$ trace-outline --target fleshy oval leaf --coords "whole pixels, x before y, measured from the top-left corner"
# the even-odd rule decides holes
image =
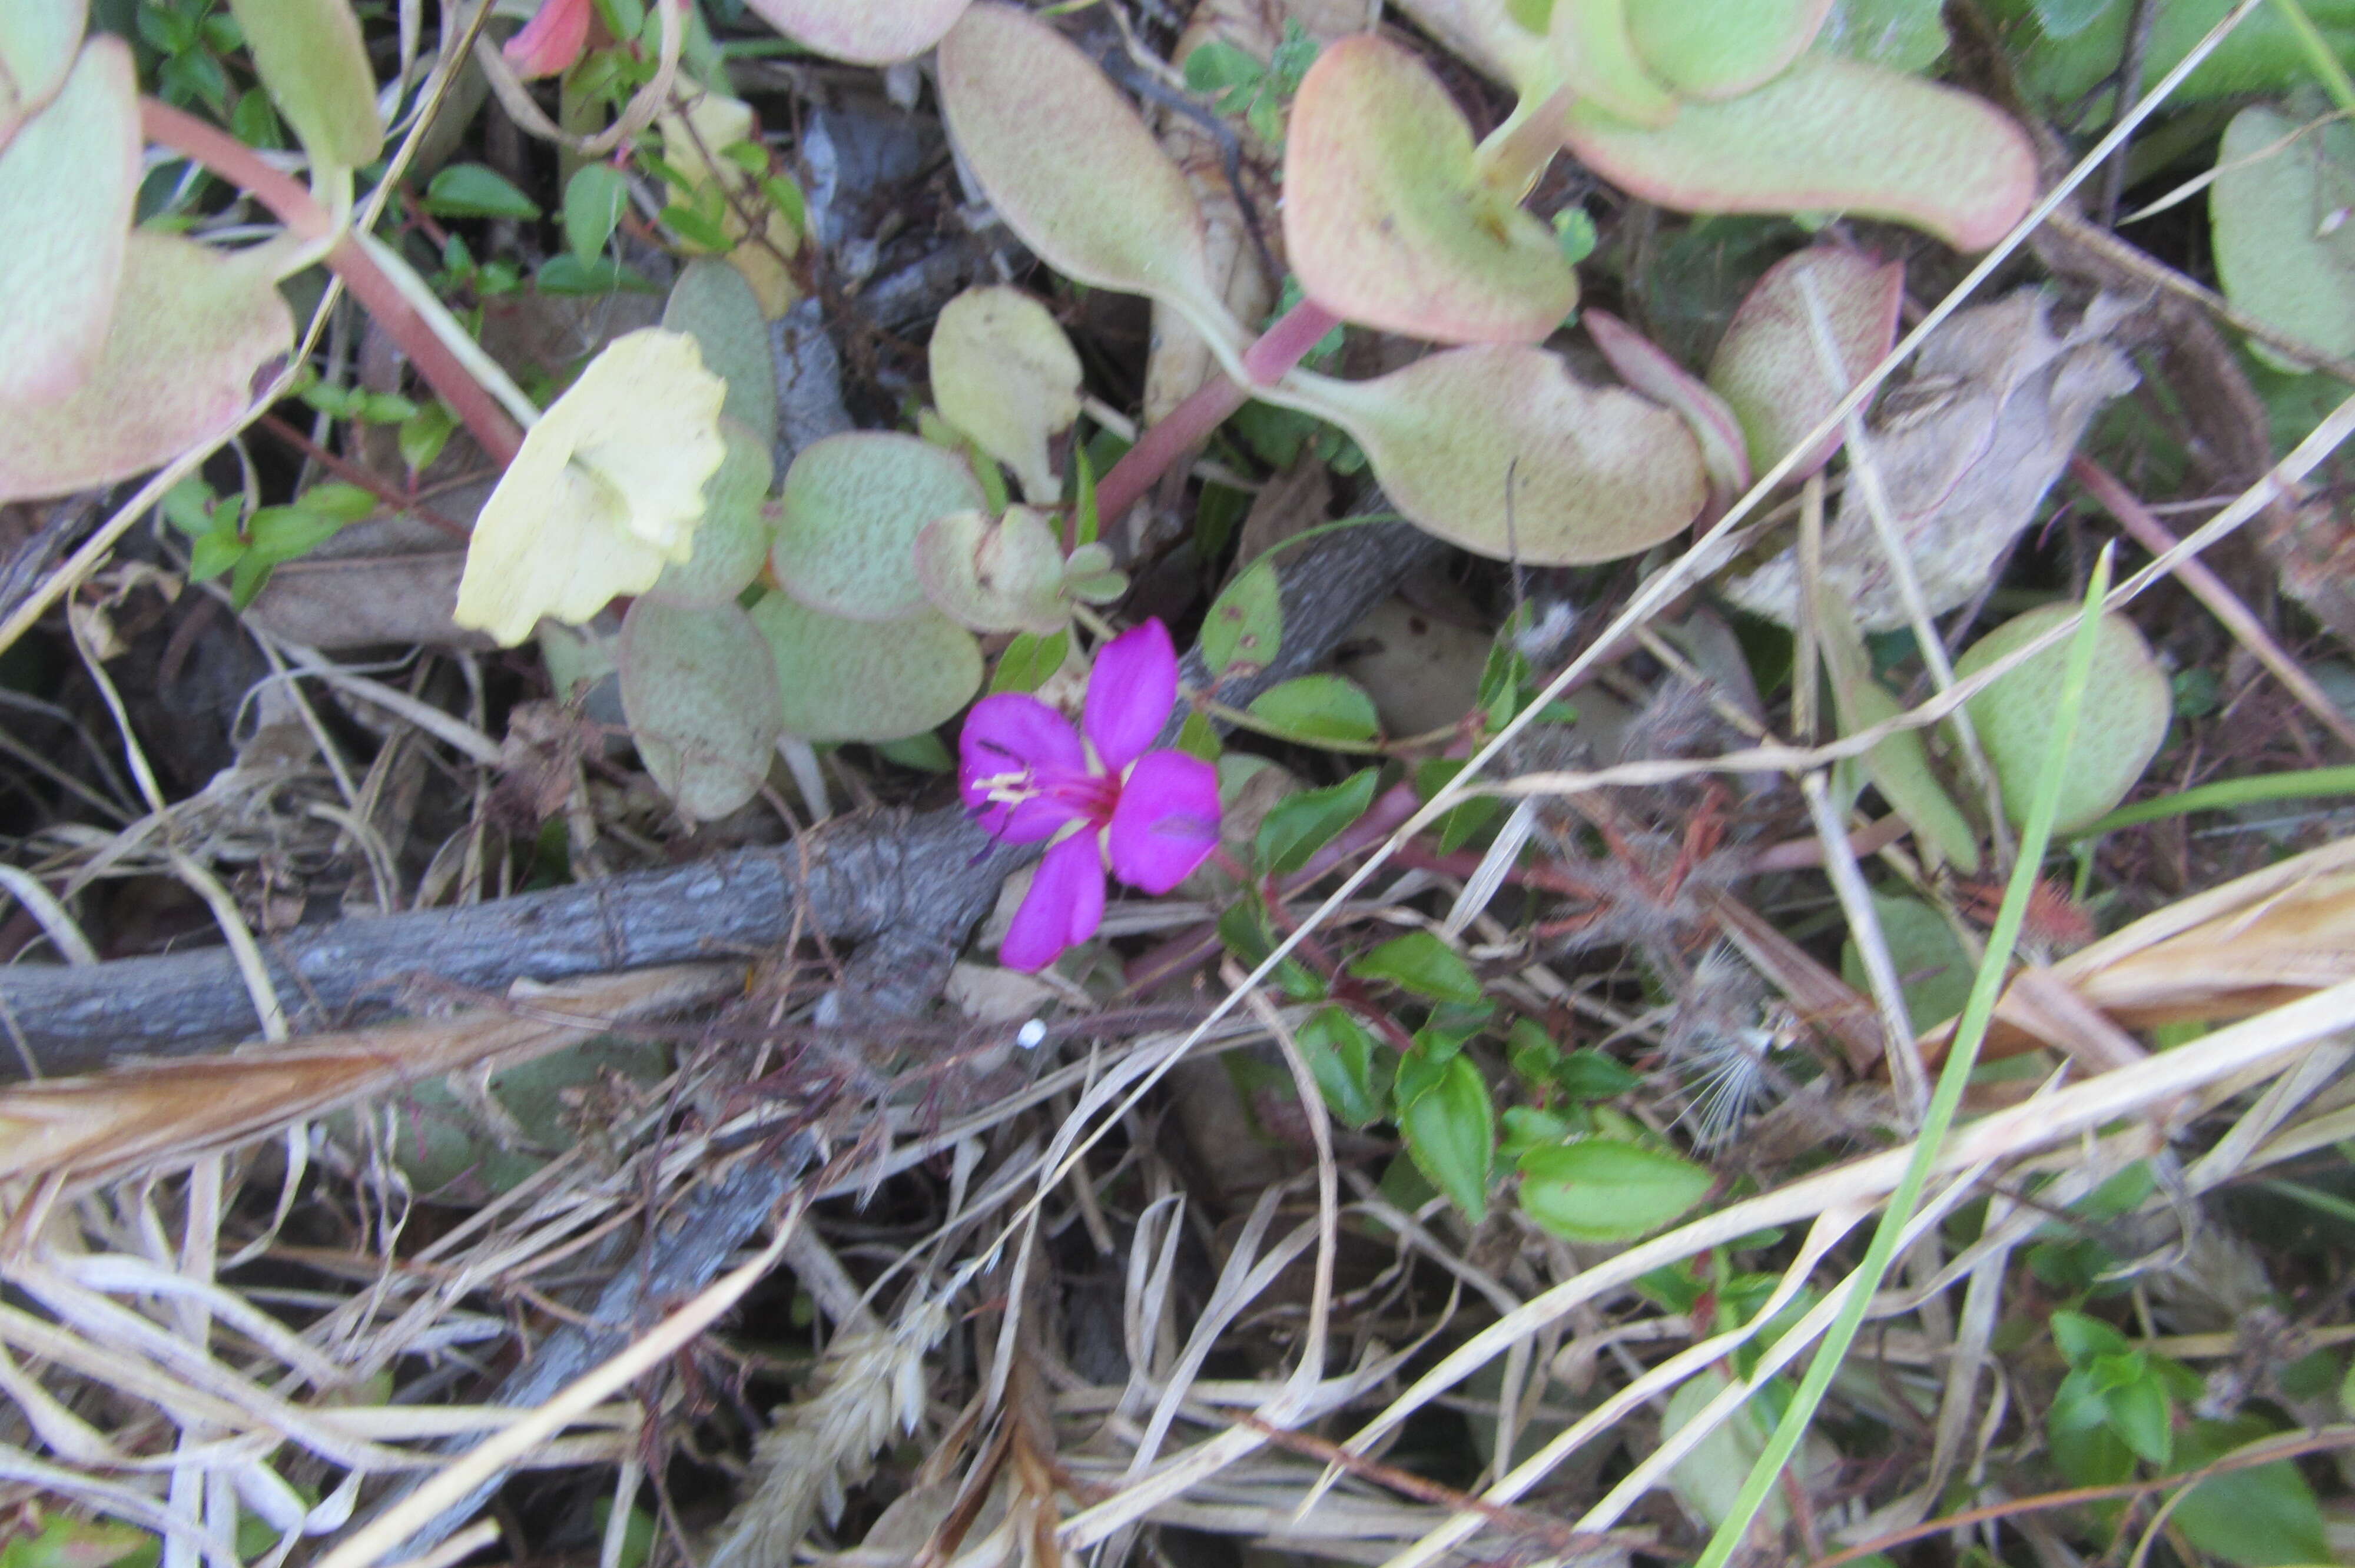
[[[1715,1182],[1708,1170],[1668,1153],[1611,1139],[1596,1137],[1529,1150],[1520,1159],[1519,1206],[1543,1229],[1570,1241],[1591,1243],[1625,1242],[1658,1230],[1700,1202]]]
[[[247,409],[255,376],[293,347],[293,321],[272,275],[272,258],[225,254],[189,239],[141,230],[130,233],[109,334],[90,377],[63,398],[41,401],[0,400],[0,501],[61,493],[120,481],[229,433]]]
[[[1572,92],[1595,110],[1637,126],[1658,127],[1672,122],[1681,109],[1674,94],[1646,69],[1630,30],[1631,0],[1553,0],[1548,28],[1556,63]]]
[[[1203,214],[1184,175],[1126,101],[1086,56],[1047,25],[1011,6],[983,0],[972,5],[941,42],[936,64],[944,117],[956,147],[1001,217],[1044,261],[1079,282],[1167,302],[1199,330],[1231,341],[1237,334],[1209,277]]]
[[[1476,177],[1471,129],[1441,84],[1412,54],[1370,35],[1358,35],[1327,47],[1308,71],[1295,101],[1286,140],[1284,222],[1286,250],[1306,293],[1333,313],[1381,329],[1445,342],[1538,342],[1552,331],[1577,302],[1577,281],[1548,226]]]
[[[719,376],[728,387],[722,413],[764,441],[773,441],[777,420],[777,389],[767,321],[754,290],[736,268],[718,259],[702,258],[687,264],[666,303],[661,324],[668,330],[684,333],[695,338],[707,368]]]
[[[963,459],[913,437],[895,433],[855,431],[823,439],[804,449],[788,470],[780,498],[778,533],[770,556],[776,579],[796,600],[828,614],[869,622],[900,620],[930,613],[913,560],[914,541],[935,518],[984,505],[984,493]]]
[[[692,553],[685,562],[668,561],[645,596],[677,607],[731,604],[759,576],[773,539],[766,495],[773,476],[769,437],[761,437],[723,414],[719,426],[726,454],[704,486],[705,513],[693,535]]]
[[[1886,355],[1895,338],[1903,283],[1902,262],[1881,263],[1850,249],[1818,245],[1774,263],[1752,289],[1732,320],[1708,370],[1708,382],[1729,404],[1744,435],[1753,470],[1768,470],[1821,421],[1848,392]],[[1824,466],[1845,439],[1837,431],[1806,455],[1789,477],[1795,482]],[[1827,366],[1811,320],[1807,290],[1820,302],[1839,367]]]
[[[1578,565],[1619,558],[1655,545],[1693,522],[1707,499],[1708,479],[1696,440],[1680,417],[1627,390],[1582,386],[1556,355],[1525,345],[1476,345],[1435,354],[1372,382],[1339,383],[1294,373],[1279,395],[1305,388],[1294,404],[1340,424],[1360,442],[1391,502],[1417,525],[1476,554],[1535,565]]]
[[[1045,305],[1013,287],[992,286],[968,289],[941,310],[927,349],[934,400],[943,417],[1014,472],[1031,503],[1049,505],[1061,491],[1049,456],[1049,440],[1071,426],[1080,414],[1082,369],[1077,352]]]
[[[657,784],[689,821],[710,821],[750,802],[765,779],[782,725],[777,665],[767,643],[746,613],[732,604],[684,607],[640,598],[623,622],[619,651],[620,696],[641,760]]]
[[[1782,73],[1808,48],[1831,8],[1832,0],[1625,0],[1626,22],[1636,53],[1648,71],[1683,98],[1721,100],[1749,91]]]
[[[21,122],[46,105],[61,88],[75,63],[87,21],[87,0],[13,0],[0,10],[0,147],[5,147]]]
[[[2052,830],[2062,834],[2084,827],[2116,807],[2138,781],[2165,738],[2172,710],[2171,687],[2138,630],[2123,614],[2108,613],[2101,620],[2076,734],[2064,766],[2061,801]],[[2028,659],[1969,700],[1965,707],[1997,777],[2008,816],[2018,825],[2030,808],[2051,730],[2052,700],[2064,674],[2069,647],[2065,640]],[[1954,662],[1956,676],[1964,679],[2078,614],[2076,604],[2058,603],[2030,610],[1991,631]]]
[[[747,0],[748,7],[785,36],[830,58],[863,65],[883,65],[911,58],[938,43],[964,9],[968,0]]]
[[[963,626],[984,632],[1029,631],[1045,637],[1066,628],[1071,609],[1063,595],[1065,565],[1058,535],[1044,516],[1028,507],[1014,505],[995,522],[979,511],[961,511],[935,519],[922,531],[915,545],[914,565],[925,596],[937,609]]]
[[[141,163],[135,71],[130,49],[118,39],[100,37],[82,48],[63,85],[1,150],[0,154],[0,400],[55,398],[69,393],[92,375],[109,341],[109,324],[120,284]]]
[[[1748,487],[1752,471],[1742,429],[1732,409],[1718,393],[1683,369],[1664,351],[1611,314],[1590,308],[1582,314],[1582,323],[1614,370],[1632,387],[1681,415],[1697,440],[1710,481],[1713,505],[1723,505]]]
[[[888,623],[851,621],[814,610],[783,594],[772,593],[748,612],[774,655],[786,731],[814,742],[846,741],[887,742],[926,732],[954,715],[979,688],[984,668],[977,642],[969,632],[929,609],[915,619]]]
[[[2305,122],[2266,106],[2251,106],[2235,114],[2222,139],[2209,202],[2216,267],[2225,292],[2236,306],[2255,319],[2322,353],[2339,356],[2355,355],[2355,224],[2344,220],[2355,196],[2355,127],[2343,122],[2301,129]]]
[[[1965,251],[1984,249],[2006,233],[2032,205],[2038,190],[2035,154],[2025,134],[2008,116],[1971,95],[1853,60],[1809,53],[1781,76],[1749,93],[1720,102],[1689,102],[1672,124],[1647,130],[1574,103],[1565,117],[1565,143],[1584,163],[1634,195],[1678,210],[1736,214],[1840,210],[1909,223]]]
[[[314,162],[354,170],[376,161],[382,149],[384,127],[376,104],[377,85],[358,21],[348,0],[229,0],[229,7],[240,26],[269,97]]]

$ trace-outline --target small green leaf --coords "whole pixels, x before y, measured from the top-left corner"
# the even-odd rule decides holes
[[[2126,1353],[2131,1349],[2127,1340],[2114,1328],[2099,1320],[2073,1311],[2056,1309],[2050,1314],[2049,1327],[2065,1361],[2073,1368],[2083,1367],[2098,1357]]]
[[[1598,230],[1592,217],[1582,207],[1571,207],[1557,212],[1551,221],[1557,244],[1564,260],[1574,267],[1593,254],[1599,241]]]
[[[1361,816],[1373,800],[1378,782],[1378,771],[1368,768],[1337,785],[1290,796],[1272,810],[1263,822],[1255,840],[1255,854],[1263,869],[1276,875],[1299,871],[1319,851]]]
[[[485,165],[469,163],[449,165],[439,171],[431,181],[422,205],[431,215],[442,217],[500,217],[527,220],[539,218],[542,210],[509,180]]]
[[[1380,1118],[1386,1108],[1386,1095],[1375,1083],[1376,1044],[1370,1032],[1351,1012],[1333,1006],[1318,1012],[1298,1030],[1297,1040],[1328,1107],[1338,1118],[1360,1128]]]
[[[1187,89],[1197,93],[1216,93],[1233,89],[1256,87],[1266,72],[1263,63],[1241,48],[1220,39],[1210,39],[1194,49],[1183,62]]]
[[[992,693],[1003,692],[1029,693],[1037,691],[1061,667],[1069,653],[1070,633],[1067,628],[1044,638],[1027,632],[1016,636],[1000,655],[989,689]]]
[[[1540,1226],[1567,1240],[1597,1243],[1631,1240],[1661,1228],[1700,1202],[1714,1183],[1709,1171],[1672,1155],[1609,1138],[1589,1138],[1558,1148],[1532,1150],[1518,1162],[1523,1177],[1519,1197],[1521,1206]]]
[[[1433,1001],[1475,1004],[1485,998],[1480,981],[1465,960],[1436,935],[1426,929],[1416,929],[1379,946],[1348,966],[1350,974],[1363,980],[1386,981]]]
[[[293,506],[274,506],[259,509],[250,521],[248,530],[250,554],[255,560],[265,565],[273,565],[298,558],[338,532],[345,525],[341,519]]]
[[[927,731],[918,735],[878,744],[875,750],[885,758],[900,766],[932,774],[946,774],[954,771],[956,759],[936,732]]]
[[[1554,1082],[1572,1098],[1582,1100],[1606,1100],[1630,1093],[1642,1085],[1641,1076],[1600,1050],[1582,1049],[1565,1054],[1554,1075]]]
[[[1272,565],[1263,559],[1243,571],[1221,591],[1208,613],[1200,633],[1201,649],[1214,685],[1236,672],[1248,673],[1266,668],[1275,658],[1282,645],[1283,617],[1280,585]]]
[[[382,149],[384,127],[376,107],[376,82],[359,23],[348,0],[229,0],[264,88],[314,162],[354,170],[374,162]]]
[[[1504,1132],[1499,1153],[1504,1163],[1516,1166],[1522,1156],[1535,1149],[1562,1145],[1578,1135],[1580,1128],[1560,1115],[1532,1107],[1514,1106],[1502,1109],[1499,1118]]]
[[[197,536],[192,547],[189,577],[191,581],[205,581],[234,567],[246,552],[246,544],[231,530],[223,529]]]
[[[1313,674],[1284,682],[1264,692],[1249,705],[1250,714],[1292,738],[1308,744],[1334,741],[1348,743],[1370,741],[1380,733],[1380,724],[1371,698],[1357,684],[1337,674]]]
[[[2200,1484],[2178,1503],[2172,1519],[2198,1550],[2244,1568],[2273,1568],[2276,1565],[2325,1563],[2333,1560],[2324,1520],[2313,1491],[2294,1462],[2285,1460],[2222,1473]],[[2245,1416],[2228,1422],[2194,1422],[2177,1446],[2176,1469],[2200,1468],[2246,1445],[2274,1435],[2261,1420]]]
[[[620,170],[603,163],[584,164],[567,183],[563,201],[563,222],[568,243],[573,254],[585,264],[601,257],[628,202],[628,179]]]
[[[2139,1376],[2105,1390],[2103,1395],[2109,1425],[2141,1458],[2157,1467],[2166,1467],[2173,1452],[2172,1404],[2164,1387],[2145,1364]]]
[[[1496,1128],[1492,1102],[1484,1078],[1470,1059],[1460,1054],[1446,1063],[1433,1084],[1401,1108],[1398,1120],[1412,1158],[1428,1179],[1476,1224],[1484,1219],[1495,1153]]]
[[[201,538],[218,529],[220,524],[213,510],[215,496],[202,480],[192,477],[181,481],[167,491],[158,504],[158,509],[173,526],[193,538]]]
[[[456,418],[447,406],[438,401],[425,405],[400,424],[397,438],[402,461],[412,476],[422,472],[438,458],[456,427]]]

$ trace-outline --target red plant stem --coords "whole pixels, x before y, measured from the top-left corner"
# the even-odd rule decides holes
[[[1205,440],[1215,429],[1247,401],[1252,389],[1220,374],[1195,391],[1160,421],[1146,429],[1097,485],[1098,517],[1107,522],[1124,516],[1174,462]],[[1245,351],[1241,363],[1254,387],[1272,385],[1293,368],[1340,320],[1311,300],[1303,299]]]
[[[325,261],[404,353],[438,396],[452,408],[486,454],[503,468],[512,461],[521,443],[522,430],[442,341],[352,235],[346,234],[328,253]],[[151,98],[140,100],[143,133],[255,195],[298,237],[319,239],[330,232],[331,218],[300,183],[267,164],[240,141],[189,114]]]
[[[2256,617],[2206,564],[2194,556],[2180,560],[2171,569],[2173,574],[2330,733],[2355,749],[2355,726],[2299,665],[2281,650]],[[2070,461],[2071,474],[2115,519],[2122,530],[2156,556],[2174,548],[2180,541],[2121,482],[2094,461],[2078,454]]]
[[[314,461],[345,482],[367,491],[390,509],[410,514],[462,541],[470,537],[469,528],[405,494],[376,474],[325,449],[274,415],[263,415],[256,422],[261,429]]]

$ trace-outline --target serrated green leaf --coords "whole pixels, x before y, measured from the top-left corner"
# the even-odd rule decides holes
[[[1017,635],[1000,655],[990,686],[990,692],[1032,693],[1039,689],[1061,668],[1070,652],[1070,634],[1068,627],[1044,638],[1027,632]]]
[[[1301,870],[1316,853],[1365,813],[1374,796],[1380,776],[1370,768],[1337,785],[1290,796],[1267,813],[1255,838],[1255,856],[1262,869],[1279,876]]]
[[[1496,1140],[1495,1114],[1486,1081],[1469,1058],[1459,1055],[1446,1062],[1431,1086],[1401,1106],[1397,1120],[1410,1153],[1423,1174],[1476,1224],[1486,1218]]]
[[[506,177],[484,164],[469,163],[447,165],[433,175],[422,203],[428,213],[443,217],[498,217],[529,220],[541,217],[541,208]]]
[[[1478,979],[1466,961],[1434,933],[1421,927],[1382,944],[1348,965],[1348,973],[1361,980],[1385,981],[1433,1001],[1469,1004],[1483,1001],[1486,993]]]
[[[1316,674],[1285,681],[1260,694],[1249,706],[1250,715],[1292,739],[1312,745],[1328,742],[1358,743],[1373,740],[1380,733],[1380,723],[1370,696],[1347,678],[1331,674]]]
[[[1211,606],[1199,634],[1202,653],[1214,685],[1231,674],[1265,669],[1276,657],[1282,646],[1283,617],[1280,584],[1272,563],[1263,560],[1248,567],[1227,585]]]
[[[2171,1519],[2197,1549],[2243,1568],[2328,1563],[2333,1556],[2324,1518],[2313,1491],[2295,1463],[2285,1460],[2224,1472],[2200,1484],[2178,1503]],[[2175,1467],[2179,1471],[2201,1467],[2239,1448],[2274,1435],[2261,1420],[2244,1415],[2228,1422],[2193,1422],[2177,1446]]]
[[[1363,1127],[1381,1118],[1386,1109],[1385,1097],[1375,1083],[1376,1044],[1371,1032],[1345,1008],[1327,1008],[1313,1015],[1297,1032],[1296,1039],[1327,1106],[1337,1118],[1354,1127]]]
[[[1599,1243],[1632,1240],[1663,1227],[1694,1206],[1707,1194],[1715,1181],[1708,1171],[1673,1155],[1611,1139],[1589,1138],[1559,1148],[1533,1150],[1521,1160],[1520,1205],[1540,1226],[1570,1241]]]
[[[591,162],[576,170],[565,188],[562,213],[568,245],[577,258],[586,264],[600,258],[628,203],[629,186],[626,175],[610,164]]]

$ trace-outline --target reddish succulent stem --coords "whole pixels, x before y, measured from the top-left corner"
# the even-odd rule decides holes
[[[450,407],[491,459],[503,467],[512,461],[522,441],[522,430],[433,332],[427,322],[352,236],[346,234],[327,252],[325,262],[410,359],[437,395]],[[254,194],[298,237],[318,239],[330,232],[332,217],[300,183],[266,164],[252,150],[226,132],[153,98],[141,99],[143,133]]]
[[[1215,429],[1247,401],[1252,389],[1220,374],[1194,392],[1167,417],[1143,432],[1136,443],[1108,471],[1097,488],[1098,517],[1110,522],[1124,515],[1175,461],[1204,441]],[[1270,386],[1300,363],[1309,351],[1339,323],[1339,319],[1311,300],[1302,300],[1246,350],[1241,361],[1254,386]]]

